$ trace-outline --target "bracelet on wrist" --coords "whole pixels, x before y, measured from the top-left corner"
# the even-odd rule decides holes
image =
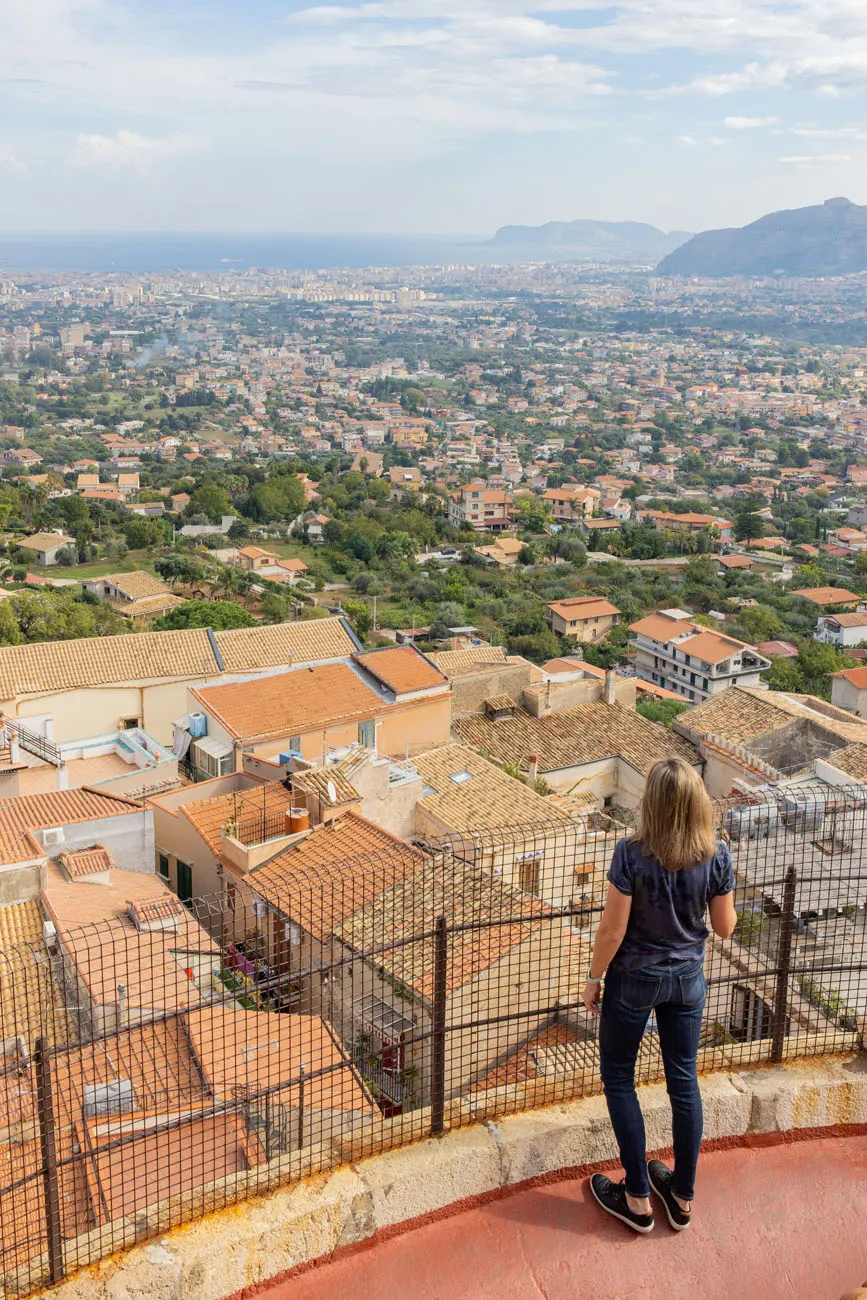
[[[604,976],[596,978],[588,971],[587,978],[587,983],[601,984],[603,980]]]

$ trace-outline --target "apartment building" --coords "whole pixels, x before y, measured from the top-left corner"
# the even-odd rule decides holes
[[[513,502],[511,495],[505,492],[488,489],[484,483],[474,482],[462,487],[449,501],[449,522],[458,527],[470,527],[480,532],[489,531],[494,532],[503,531],[510,526],[510,515]]]
[[[551,488],[545,491],[542,499],[549,508],[556,523],[566,525],[582,522],[595,514],[599,507],[601,495],[598,489],[567,484],[557,488]]]
[[[761,683],[761,673],[770,668],[772,662],[748,644],[693,623],[685,611],[669,610],[653,614],[631,625],[636,674],[640,679],[675,692],[693,703],[698,703],[735,685],[757,688]]]
[[[620,620],[620,611],[609,601],[595,597],[575,597],[549,603],[546,620],[555,634],[574,638],[579,643],[595,642],[603,638]]]

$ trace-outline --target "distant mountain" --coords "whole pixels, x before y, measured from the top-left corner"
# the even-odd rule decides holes
[[[637,222],[611,222],[587,220],[577,220],[572,222],[550,222],[538,227],[524,226],[507,226],[499,229],[489,246],[502,249],[504,253],[523,256],[542,255],[553,260],[590,260],[632,262],[654,262],[691,238],[687,232],[665,233],[651,225]]]
[[[858,206],[844,198],[833,198],[823,204],[769,214],[744,227],[709,231],[696,235],[661,261],[657,269],[660,275],[720,277],[742,275],[765,276],[779,273],[792,276],[832,276],[867,270],[867,206]]]

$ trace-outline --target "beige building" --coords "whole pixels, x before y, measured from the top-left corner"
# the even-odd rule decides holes
[[[57,557],[59,551],[67,547],[75,547],[77,555],[77,544],[74,538],[62,534],[45,532],[22,538],[15,542],[15,547],[31,554],[35,563],[48,567],[57,565],[58,561]]]
[[[601,640],[620,620],[620,611],[609,601],[595,597],[575,597],[549,603],[547,620],[553,632],[560,636],[568,636],[580,643],[591,643]]]
[[[128,573],[107,575],[86,581],[82,585],[93,594],[106,601],[118,612],[134,619],[149,621],[165,614],[183,602],[182,598],[174,595],[162,581],[146,571],[139,570]]]
[[[660,759],[677,755],[696,765],[699,761],[697,751],[688,741],[621,704],[597,701],[543,714],[546,686],[538,687],[540,714],[536,715],[510,701],[491,700],[484,713],[467,715],[455,720],[454,727],[458,740],[488,756],[493,763],[516,765],[533,781],[540,776],[557,793],[592,795],[595,809],[614,805],[634,809],[639,802],[649,768]],[[578,682],[577,687],[597,687],[601,684]]]
[[[598,489],[566,484],[558,488],[550,488],[544,494],[542,499],[549,508],[556,523],[569,525],[582,522],[586,519],[592,518],[599,508],[601,495]]]
[[[399,758],[447,741],[451,716],[449,682],[429,661],[410,646],[355,654],[350,662],[324,664],[271,675],[264,679],[191,689],[189,713],[201,710],[208,718],[206,739],[190,744],[191,761],[212,776],[243,768],[242,754],[251,754],[281,766],[293,754],[320,765],[337,761],[349,747],[356,744]],[[225,766],[211,773],[209,764],[196,758],[198,751],[206,751]]]
[[[357,641],[341,618],[214,632],[207,629],[159,632],[0,647],[0,708],[8,718],[19,719],[57,744],[78,739],[86,729],[92,734],[112,733],[138,725],[163,744],[173,744],[174,724],[188,709],[188,686],[220,681],[239,681],[285,669],[291,665],[344,659],[358,649]]]
[[[583,873],[576,879],[576,864],[584,858],[577,845],[585,838],[586,822],[574,817],[467,746],[453,744],[416,756],[415,765],[423,782],[416,809],[416,836],[432,843],[447,841],[456,855],[474,863],[511,888],[542,899],[558,908],[567,907],[580,895]]]

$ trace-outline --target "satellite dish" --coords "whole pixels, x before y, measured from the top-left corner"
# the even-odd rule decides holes
[[[336,804],[337,800],[337,792],[333,781],[330,778],[327,783],[327,792],[329,800],[332,804]]]

